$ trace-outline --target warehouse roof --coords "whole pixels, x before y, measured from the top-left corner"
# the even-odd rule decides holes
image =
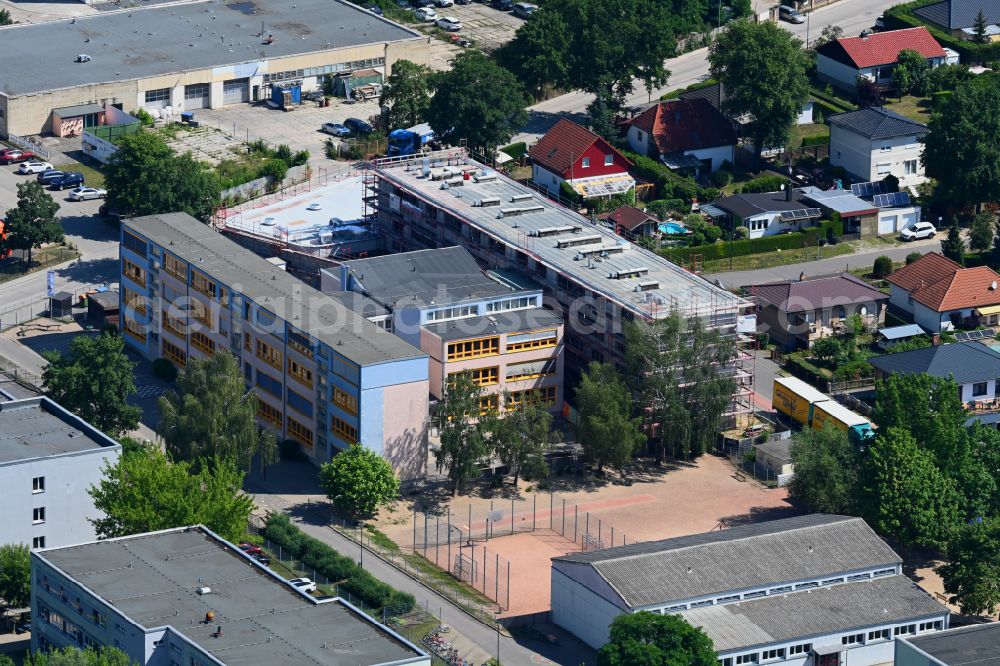
[[[69,412],[47,397],[35,397],[8,401],[0,403],[0,465],[47,457],[87,452],[97,449],[119,447],[117,443],[79,417]]]
[[[267,60],[289,56],[417,38],[421,35],[343,0],[281,0],[233,2],[209,0],[116,11],[68,19],[0,28],[0,41],[4,46],[4,75],[0,91],[8,97],[90,84],[134,80],[203,69],[230,68],[234,79],[267,73]],[[90,62],[74,62],[79,54],[90,55]],[[38,57],[38,45],[44,45],[46,57]]]
[[[125,220],[126,227],[155,242],[199,270],[239,292],[298,329],[322,342],[358,365],[369,365],[401,359],[427,356],[420,350],[355,313],[340,302],[306,284],[185,213],[168,213]]]
[[[900,637],[900,641],[917,648],[944,666],[1000,666],[1000,622],[990,623],[951,629],[942,632],[916,637]]]
[[[261,564],[201,526],[197,526],[93,542],[81,545],[33,552],[34,556],[61,571],[146,630],[168,626],[223,663],[244,666],[347,666],[420,662],[426,658],[415,646],[340,600],[321,602],[296,589]],[[209,610],[216,614],[209,625],[204,621]],[[222,636],[212,636],[221,626]],[[198,591],[208,587],[208,594]]]
[[[903,575],[894,575],[884,578],[842,584],[722,605],[709,606],[680,613],[692,626],[701,627],[713,641],[715,649],[721,653],[801,639],[804,643],[811,638],[874,627],[885,627],[895,623],[946,615],[949,611]],[[843,649],[838,636],[831,636],[838,648]],[[813,647],[822,649],[823,645],[817,642]]]
[[[859,518],[821,514],[812,514],[687,536],[553,558],[554,562],[590,564],[618,593],[629,606],[634,608],[739,590],[897,564],[902,560]]]

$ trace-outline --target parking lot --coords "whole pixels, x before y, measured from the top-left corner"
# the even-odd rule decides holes
[[[512,39],[515,32],[519,26],[523,24],[523,20],[515,16],[510,12],[505,12],[495,9],[487,2],[474,2],[468,5],[454,5],[446,8],[434,7],[438,17],[454,17],[462,23],[462,29],[458,33],[461,37],[471,40],[477,47],[489,50],[498,48]],[[433,25],[427,22],[427,26]]]

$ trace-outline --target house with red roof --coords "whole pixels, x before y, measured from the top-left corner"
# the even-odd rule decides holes
[[[635,182],[629,173],[632,163],[602,137],[567,119],[562,119],[528,150],[532,163],[532,182],[554,194],[558,194],[564,181],[583,198],[607,197],[626,193],[635,187]]]
[[[952,330],[958,327],[993,326],[1000,325],[1000,275],[988,267],[965,268],[938,253],[932,252],[891,274],[887,279],[890,284],[890,305],[912,315],[914,322],[931,333]]]
[[[657,217],[630,205],[624,205],[608,213],[599,215],[598,218],[614,225],[615,232],[625,237],[647,237],[656,232],[660,223]]]
[[[932,68],[945,63],[949,57],[925,26],[878,33],[864,33],[859,37],[839,38],[817,48],[817,74],[819,79],[850,91],[856,90],[858,77],[864,77],[881,86],[890,86],[892,82],[892,72],[898,60],[899,53],[904,50],[913,50],[926,57]]]
[[[674,170],[695,176],[716,171],[727,161],[733,162],[737,138],[733,123],[705,98],[666,100],[654,105],[627,121],[627,139],[631,150],[662,162]]]

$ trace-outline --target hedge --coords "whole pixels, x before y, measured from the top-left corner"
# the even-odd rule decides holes
[[[398,591],[374,577],[351,560],[324,543],[303,533],[285,514],[268,514],[263,535],[308,567],[314,569],[332,581],[340,581],[339,586],[361,599],[364,604],[377,609],[389,606],[403,606],[407,612],[415,607],[415,598],[411,594]]]
[[[813,86],[810,89],[810,95],[814,100],[823,102],[824,106],[832,109],[836,109],[836,113],[844,112],[858,109],[859,107],[853,102]]]
[[[824,391],[829,390],[829,378],[816,366],[801,356],[795,354],[791,354],[786,357],[785,368],[793,375]]]
[[[515,159],[519,159],[527,153],[526,142],[517,142],[501,148],[500,151]]]
[[[712,187],[702,187],[692,179],[677,175],[664,165],[646,156],[626,150],[619,150],[633,165],[632,171],[643,179],[653,183],[656,188],[658,198],[665,199],[682,199],[688,202],[696,198],[700,201],[711,201],[719,196],[720,190]]]
[[[818,108],[822,110],[824,117],[828,117],[835,114],[846,112],[844,108],[837,107],[821,99],[816,99],[814,102],[814,108]]]
[[[726,241],[691,247],[665,249],[662,254],[678,263],[687,263],[693,255],[701,255],[701,260],[706,261],[743,256],[766,252],[816,246],[821,234],[824,239],[827,223],[820,226],[806,229],[800,232],[794,232],[753,239]]]
[[[985,62],[996,60],[1000,60],[1000,42],[981,44],[963,40],[954,37],[937,26],[923,21],[911,12],[916,9],[936,3],[940,0],[915,0],[915,1],[894,6],[883,12],[886,30],[893,30],[917,27],[926,27],[941,46],[951,48],[960,54],[962,63]]]
[[[710,78],[703,81],[694,83],[686,87],[669,91],[660,97],[661,100],[665,101],[679,98],[684,93],[711,87],[719,82]]]
[[[821,136],[807,136],[803,138],[802,147],[828,145],[830,141],[830,135],[823,135]]]
[[[748,181],[737,188],[737,193],[758,193],[777,192],[781,190],[783,186],[788,186],[789,182],[786,177],[775,174],[766,174]]]

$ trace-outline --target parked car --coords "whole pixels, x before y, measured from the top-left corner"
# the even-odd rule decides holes
[[[36,178],[37,182],[46,185],[50,184],[53,180],[60,178],[65,175],[64,171],[53,169],[51,169],[38,174]]]
[[[416,8],[422,8],[429,7],[433,4],[434,0],[410,0],[410,3]]]
[[[512,11],[514,3],[513,0],[491,0],[491,6],[495,9],[503,11]]]
[[[455,0],[455,4],[460,5],[470,5],[472,2],[472,0]]]
[[[350,135],[350,129],[343,124],[330,122],[324,124],[321,129],[325,133],[339,137],[345,137]]]
[[[916,222],[903,229],[900,233],[900,237],[906,241],[912,241],[921,239],[932,238],[937,234],[937,230],[935,226],[928,222]]]
[[[513,6],[513,13],[514,15],[527,20],[533,12],[537,10],[537,6],[530,3],[515,3]]]
[[[885,31],[885,26],[884,15],[880,15],[875,21],[872,29],[876,32]]]
[[[788,22],[796,24],[801,24],[806,22],[806,18],[795,8],[787,5],[781,5],[779,8],[779,18]]]
[[[260,547],[250,543],[243,542],[237,545],[242,551],[250,555],[262,555],[263,551]]]
[[[73,201],[82,201],[96,199],[103,199],[107,197],[107,192],[105,189],[89,187],[78,187],[70,192],[68,198]]]
[[[349,118],[344,121],[344,124],[352,134],[363,135],[371,134],[373,130],[372,126],[363,120],[356,118]]]
[[[383,12],[382,8],[378,5],[373,4],[368,6],[367,10],[377,15],[382,16]]]
[[[287,581],[301,591],[308,593],[314,593],[317,589],[317,585],[307,577],[301,577]]]
[[[33,152],[27,150],[12,148],[9,148],[0,150],[0,163],[5,164],[10,164],[18,162],[22,162],[32,160],[35,156]]]
[[[18,170],[18,173],[25,174],[41,173],[53,169],[53,165],[47,162],[36,161],[32,160],[33,161],[22,162]]]
[[[78,172],[67,172],[60,177],[47,181],[50,188],[54,190],[61,190],[73,187],[84,185],[84,177],[82,173]]]
[[[438,27],[442,28],[443,30],[455,32],[462,30],[462,23],[456,18],[448,16],[439,18],[436,23]]]
[[[453,6],[454,4],[453,0],[434,0],[435,5],[440,8],[445,8]]]
[[[272,560],[268,556],[261,554],[256,555],[251,555],[252,558],[256,560],[260,563],[265,566],[269,566]]]
[[[435,21],[437,17],[437,13],[433,8],[429,7],[422,7],[416,10],[415,14],[417,18],[424,21],[431,22]]]

